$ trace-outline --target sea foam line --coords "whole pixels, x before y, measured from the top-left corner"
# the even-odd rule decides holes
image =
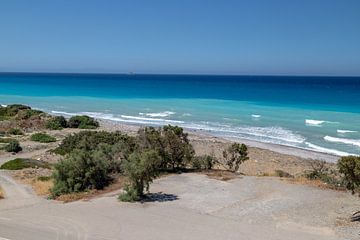
[[[349,130],[345,130],[337,129],[337,133],[343,133],[341,134],[348,133],[355,133],[358,131]]]
[[[340,151],[334,149],[330,149],[322,147],[319,146],[308,142],[305,142],[305,143],[309,148],[310,146],[310,150],[314,150],[318,152],[321,152],[330,154],[340,156],[345,156],[354,155],[356,154],[351,154],[346,152]]]
[[[325,135],[324,140],[331,142],[344,143],[342,144],[354,145],[360,147],[360,140],[356,139],[339,138],[336,137],[326,136]]]

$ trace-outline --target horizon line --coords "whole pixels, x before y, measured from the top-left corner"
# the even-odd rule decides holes
[[[200,76],[235,76],[264,77],[268,76],[281,77],[356,77],[354,78],[360,77],[360,75],[338,75],[316,74],[249,74],[245,74],[217,73],[152,73],[140,72],[138,73],[130,71],[128,72],[71,72],[73,71],[66,72],[44,71],[0,71],[0,74],[59,74],[67,75],[65,74],[84,75],[89,75],[93,74],[94,75],[162,75],[166,76],[167,75]]]

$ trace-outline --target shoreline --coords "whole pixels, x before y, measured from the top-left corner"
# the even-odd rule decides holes
[[[239,139],[227,138],[210,134],[209,132],[200,130],[196,130],[184,128],[184,130],[188,133],[191,140],[217,142],[228,144],[232,142],[236,142],[243,143],[247,145],[251,148],[255,148],[263,150],[271,151],[276,153],[288,155],[305,159],[310,160],[320,160],[325,161],[329,163],[336,163],[340,156],[333,155],[325,153],[299,148],[277,144],[268,143],[260,142],[252,140],[244,139]],[[100,123],[100,130],[117,131],[115,130],[121,131],[132,134],[135,134],[139,128],[146,126],[142,124],[134,124],[111,121],[112,120],[97,119]]]

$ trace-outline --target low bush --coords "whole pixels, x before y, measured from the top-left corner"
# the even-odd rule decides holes
[[[13,135],[23,135],[24,134],[21,129],[15,128],[10,128],[7,132],[8,134]]]
[[[50,181],[52,179],[51,176],[40,176],[36,179],[39,181],[46,182],[46,181]]]
[[[356,156],[346,156],[348,157],[343,157],[339,160],[337,164],[339,169],[339,171],[342,175],[344,183],[347,189],[351,190],[353,194],[356,192],[360,191],[360,157]]]
[[[204,170],[208,170],[212,169],[212,168],[217,161],[216,160],[213,156],[208,155],[205,155],[201,156],[196,156],[192,158],[191,162],[191,166],[195,169]]]
[[[226,162],[226,166],[230,171],[237,172],[239,168],[240,165],[244,162],[249,159],[248,156],[247,147],[245,144],[233,143],[233,144],[229,146],[226,150],[223,151],[223,156]]]
[[[54,130],[60,130],[67,127],[68,124],[67,123],[66,119],[62,116],[56,116],[54,117],[53,117],[48,120],[47,121],[45,125],[47,129]]]
[[[275,170],[274,175],[281,178],[294,178],[294,176],[289,173],[282,170]]]
[[[79,192],[92,189],[101,189],[108,185],[111,180],[109,173],[110,172],[108,163],[100,158],[94,158],[91,153],[81,150],[77,150],[72,152],[69,156],[59,162],[55,166],[55,170],[53,176],[54,181],[54,185],[51,191],[53,197],[56,197],[60,195],[75,192]]]
[[[5,147],[5,151],[10,152],[16,153],[22,151],[22,147],[21,147],[19,142],[16,140],[11,140]]]
[[[56,138],[45,133],[34,133],[36,134],[32,134],[30,138],[33,142],[34,141],[42,143],[46,143],[55,142],[56,140]]]
[[[69,135],[68,135],[54,151],[54,152],[58,154],[63,155],[71,153],[74,149],[90,151],[94,150],[101,144],[105,144],[114,145],[120,142],[127,143],[132,146],[128,148],[133,148],[135,144],[134,138],[120,132],[93,131],[81,131],[81,132]]]
[[[11,143],[9,142],[16,140],[12,138],[0,138],[0,143]]]
[[[181,127],[168,125],[161,128],[157,129],[150,127],[143,128],[138,131],[137,143],[142,150],[148,149],[157,151],[162,159],[162,168],[170,170],[178,170],[185,167],[190,162],[194,155],[194,151],[192,145],[189,143],[188,136]]]
[[[38,116],[44,113],[41,111],[32,109],[28,106],[23,105],[19,104],[13,104],[5,107],[1,106],[0,107],[0,120],[6,120],[8,119],[15,118],[19,120],[25,120],[30,118],[33,116]]]
[[[68,122],[68,126],[71,128],[90,129],[95,129],[100,126],[99,125],[98,121],[88,116],[85,115],[81,116],[74,116],[70,118]]]
[[[160,173],[159,169],[161,165],[162,160],[158,153],[154,150],[146,150],[143,152],[138,152],[136,151],[130,155],[128,159],[123,162],[123,168],[125,175],[129,178],[130,184],[126,188],[124,193],[119,198],[124,201],[127,200],[131,201],[135,201],[141,198],[144,194],[144,190],[148,191],[150,184]]]
[[[0,166],[0,169],[11,170],[20,170],[26,168],[50,168],[50,166],[48,163],[36,160],[30,159],[16,158],[5,163]]]

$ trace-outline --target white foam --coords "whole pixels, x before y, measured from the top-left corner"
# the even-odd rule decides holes
[[[121,118],[137,120],[153,122],[154,121],[159,122],[163,122],[180,123],[185,123],[182,121],[173,120],[154,118],[150,118],[134,116],[125,115],[121,115]]]
[[[167,117],[171,115],[174,115],[175,113],[176,112],[168,111],[163,111],[165,112],[153,113],[147,113],[144,115],[151,117]]]
[[[306,125],[316,126],[320,126],[327,121],[321,120],[316,120],[310,119],[306,119],[305,122]]]
[[[250,115],[254,118],[260,118],[262,116],[257,114],[255,114]]]
[[[3,104],[1,104],[1,107],[7,107],[7,105]]]
[[[51,111],[51,113],[58,115],[59,115],[74,116],[78,114],[75,113],[71,113],[60,111]]]
[[[331,142],[344,143],[344,144],[353,145],[360,147],[360,140],[358,139],[354,139],[340,138],[328,136],[326,136],[325,135],[324,140]]]
[[[340,156],[345,156],[354,155],[356,154],[351,154],[346,152],[340,151],[334,149],[330,149],[322,147],[319,146],[308,142],[305,142],[305,144],[313,150],[318,151],[316,152],[321,152],[330,154]]]
[[[345,134],[346,133],[355,133],[358,131],[348,130],[344,130],[339,129],[338,128],[337,133]]]

